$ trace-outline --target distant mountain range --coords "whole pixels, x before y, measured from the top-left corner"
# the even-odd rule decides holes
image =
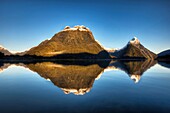
[[[76,26],[72,28],[66,25],[65,29],[58,33],[54,35],[51,39],[47,40],[44,41],[37,46],[32,48],[31,49],[24,52],[13,54],[3,47],[0,46],[0,56],[10,56],[8,55],[17,56],[15,55],[22,56],[28,56],[45,57],[49,57],[62,58],[66,59],[67,58],[76,59],[80,58],[91,59],[106,59],[110,58],[121,59],[148,59],[153,60],[158,58],[169,57],[170,55],[170,50],[162,52],[157,55],[143,46],[137,38],[135,37],[130,41],[128,42],[126,46],[121,49],[117,50],[113,49],[114,50],[105,50],[103,46],[96,41],[92,33],[87,27],[83,26]]]
[[[5,55],[12,55],[12,53],[7,50],[7,49],[2,46],[0,46],[0,52],[4,54]]]

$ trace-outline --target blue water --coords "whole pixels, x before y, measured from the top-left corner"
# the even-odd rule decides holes
[[[99,79],[95,80],[90,91],[82,95],[76,95],[73,93],[65,94],[63,90],[55,85],[50,81],[45,79],[35,72],[21,66],[17,66],[13,65],[3,70],[0,74],[0,113],[81,113],[101,113],[99,112],[112,113],[114,112],[119,113],[131,112],[138,113],[149,113],[153,112],[170,113],[170,69],[163,67],[157,64],[144,72],[140,79],[138,83],[134,83],[134,82],[124,71],[120,70],[112,70],[103,72]]]

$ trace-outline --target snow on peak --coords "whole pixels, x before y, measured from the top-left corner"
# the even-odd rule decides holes
[[[0,46],[0,50],[8,50],[6,48],[1,45]]]
[[[3,50],[7,50],[7,48],[3,47],[5,46],[0,45],[0,49]]]
[[[0,48],[4,48],[1,44],[0,47]]]
[[[84,94],[89,92],[91,88],[87,88],[73,89],[61,88],[64,92],[65,94],[69,94],[72,93],[76,95],[84,95]]]
[[[82,31],[89,31],[89,28],[88,28],[83,25],[77,25],[71,28],[70,26],[66,26],[63,31],[73,31],[77,30]]]
[[[135,83],[138,83],[140,79],[140,75],[131,75],[130,79],[131,77],[132,81],[133,79]]]
[[[137,37],[135,37],[128,43],[133,44],[140,44],[140,42]]]

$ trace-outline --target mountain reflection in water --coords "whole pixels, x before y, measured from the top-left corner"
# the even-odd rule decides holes
[[[51,81],[54,85],[60,88],[64,91],[65,94],[73,93],[76,95],[82,95],[88,92],[92,89],[94,81],[100,77],[104,71],[113,70],[121,70],[128,74],[129,77],[136,83],[138,83],[142,75],[145,71],[153,66],[158,62],[154,60],[146,60],[144,61],[94,61],[68,61],[48,62],[30,63],[26,64],[22,63],[13,64],[7,63],[1,63],[0,72],[12,65],[25,67],[32,71],[37,73],[42,77],[46,79]]]
[[[110,65],[109,63],[109,68],[115,68],[123,71],[127,73],[132,80],[134,80],[135,83],[139,82],[140,79],[143,73],[148,69],[153,66],[158,62],[154,60],[146,60],[144,61],[125,61],[127,62],[123,61],[125,62],[118,61],[120,62],[116,61],[111,61]]]
[[[95,64],[86,66],[72,65],[63,65],[50,62],[45,62],[43,63],[30,64],[26,65],[29,69],[38,73],[38,74],[46,79],[52,80],[50,81],[54,83],[54,85],[55,85],[62,89],[66,94],[71,93],[73,93],[77,95],[79,94],[83,94],[90,91],[90,89],[91,89],[95,79],[104,71],[104,68],[102,68]]]

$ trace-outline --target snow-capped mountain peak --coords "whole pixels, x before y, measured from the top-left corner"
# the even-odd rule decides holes
[[[70,26],[66,26],[63,31],[77,31],[75,30],[84,31],[89,31],[91,30],[83,25],[77,25],[72,28]]]
[[[129,44],[140,44],[140,42],[137,37],[134,37],[130,42],[129,40]]]
[[[109,53],[112,57],[121,58],[136,58],[134,57],[139,58],[153,59],[157,58],[157,55],[143,46],[140,42],[135,36],[133,39],[128,42],[128,44],[121,49],[116,51],[110,52]]]

